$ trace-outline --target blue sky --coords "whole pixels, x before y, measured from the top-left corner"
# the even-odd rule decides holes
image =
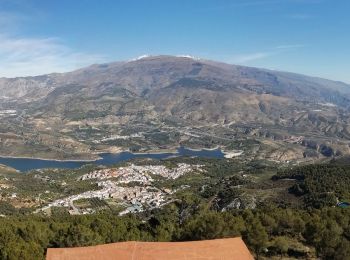
[[[68,71],[94,63],[100,63],[119,60],[127,60],[145,54],[167,54],[178,55],[185,54],[237,64],[295,72],[350,82],[350,1],[345,0],[171,0],[15,0],[0,0],[0,76],[11,77]]]

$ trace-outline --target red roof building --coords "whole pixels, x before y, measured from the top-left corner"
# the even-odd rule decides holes
[[[46,260],[176,260],[180,259],[187,260],[252,260],[254,259],[247,247],[241,238],[229,238],[225,239],[208,240],[200,241],[178,242],[138,242],[132,241],[85,247],[69,248],[48,248]]]

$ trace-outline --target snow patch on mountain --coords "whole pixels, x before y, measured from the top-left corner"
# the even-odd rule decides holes
[[[145,58],[151,57],[152,56],[148,54],[144,54],[144,55],[139,56],[130,60],[131,61],[136,61],[141,60]]]
[[[187,58],[195,60],[202,60],[200,58],[190,55],[178,55],[175,57],[183,58]]]

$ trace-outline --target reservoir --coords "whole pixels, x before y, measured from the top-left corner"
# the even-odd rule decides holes
[[[220,149],[210,150],[193,150],[183,147],[179,147],[176,153],[139,153],[123,152],[114,154],[108,153],[100,154],[101,159],[94,161],[64,161],[46,160],[31,158],[10,158],[0,157],[0,164],[2,164],[23,172],[33,170],[47,168],[65,168],[69,169],[78,168],[86,164],[90,164],[103,165],[107,166],[135,158],[165,159],[176,156],[188,156],[192,157],[215,158],[224,158],[224,153]]]

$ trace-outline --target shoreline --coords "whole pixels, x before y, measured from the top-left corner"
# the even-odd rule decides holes
[[[178,150],[176,149],[172,150],[174,149],[164,149],[164,151],[159,150],[151,151],[140,152],[136,152],[126,151],[135,155],[137,155],[158,154],[174,154],[178,153]]]
[[[47,161],[64,162],[94,162],[99,160],[102,158],[96,159],[55,159],[45,158],[35,157],[17,156],[6,156],[0,155],[0,160],[1,158],[6,159],[23,159],[38,160]]]
[[[232,159],[240,156],[245,152],[242,150],[236,150],[238,151],[224,152],[223,150],[224,156],[227,159]]]
[[[4,169],[12,172],[12,171],[16,172],[20,172],[20,171],[10,166],[2,164],[0,164],[0,169]]]
[[[1,158],[6,159],[19,159],[40,160],[44,161],[65,162],[80,162],[84,163],[89,162],[95,162],[100,160],[103,159],[100,155],[105,154],[114,154],[112,155],[120,154],[124,152],[130,153],[135,155],[139,155],[160,154],[171,154],[171,156],[179,156],[178,152],[179,146],[178,148],[170,149],[159,150],[151,151],[153,150],[142,152],[134,152],[134,153],[129,150],[120,151],[116,153],[107,152],[95,153],[91,153],[99,156],[99,158],[93,159],[54,159],[37,157],[19,156],[6,156],[0,155],[0,160]],[[204,148],[200,149],[200,148],[195,149],[183,147],[184,148],[191,151],[212,151],[220,149],[221,151],[224,155],[229,154],[229,152],[222,151],[220,146],[216,146],[218,147],[210,148]]]
[[[182,147],[188,150],[199,152],[202,151],[208,151],[221,150],[222,153],[225,153],[220,146],[217,146],[213,148],[192,148]]]

